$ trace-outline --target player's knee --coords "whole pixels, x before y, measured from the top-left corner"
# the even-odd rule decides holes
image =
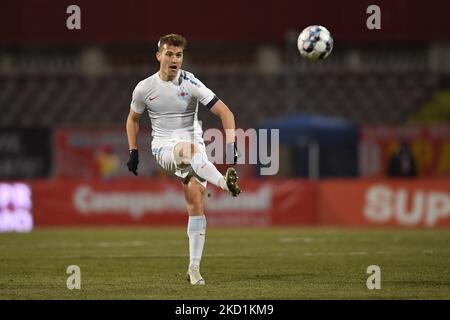
[[[194,144],[186,142],[182,142],[182,143],[177,144],[175,148],[175,153],[176,157],[179,161],[178,162],[182,164],[189,164],[194,154],[197,150]]]

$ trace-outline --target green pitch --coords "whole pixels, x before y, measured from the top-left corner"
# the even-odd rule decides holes
[[[146,228],[127,229],[119,228],[40,229],[28,234],[0,234],[0,299],[450,299],[450,232],[446,230],[402,230],[297,229],[220,229],[208,227],[207,236],[201,270],[207,286],[191,286],[185,279],[188,261],[188,243],[185,228],[158,229]],[[68,265],[78,265],[81,270],[81,290],[69,290],[65,284],[69,276],[66,272]],[[372,264],[381,268],[381,290],[367,290],[366,282],[369,275],[366,268]]]

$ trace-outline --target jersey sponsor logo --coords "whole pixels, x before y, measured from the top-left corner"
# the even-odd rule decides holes
[[[151,101],[159,97],[157,96],[153,97],[149,97],[149,101]]]

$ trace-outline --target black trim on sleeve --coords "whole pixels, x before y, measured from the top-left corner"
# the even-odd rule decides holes
[[[209,109],[211,109],[218,100],[219,102],[219,98],[216,96],[212,97],[214,98],[205,106]]]

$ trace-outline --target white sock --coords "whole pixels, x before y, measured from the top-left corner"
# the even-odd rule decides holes
[[[203,250],[205,240],[206,224],[206,220],[205,215],[200,216],[189,216],[187,232],[189,239],[189,248],[190,262],[189,267],[190,267],[196,264],[199,268]]]
[[[197,152],[192,156],[191,166],[194,172],[200,177],[206,180],[216,186],[228,192],[228,189],[225,180],[223,176],[212,163],[208,160],[207,156],[202,153]]]

